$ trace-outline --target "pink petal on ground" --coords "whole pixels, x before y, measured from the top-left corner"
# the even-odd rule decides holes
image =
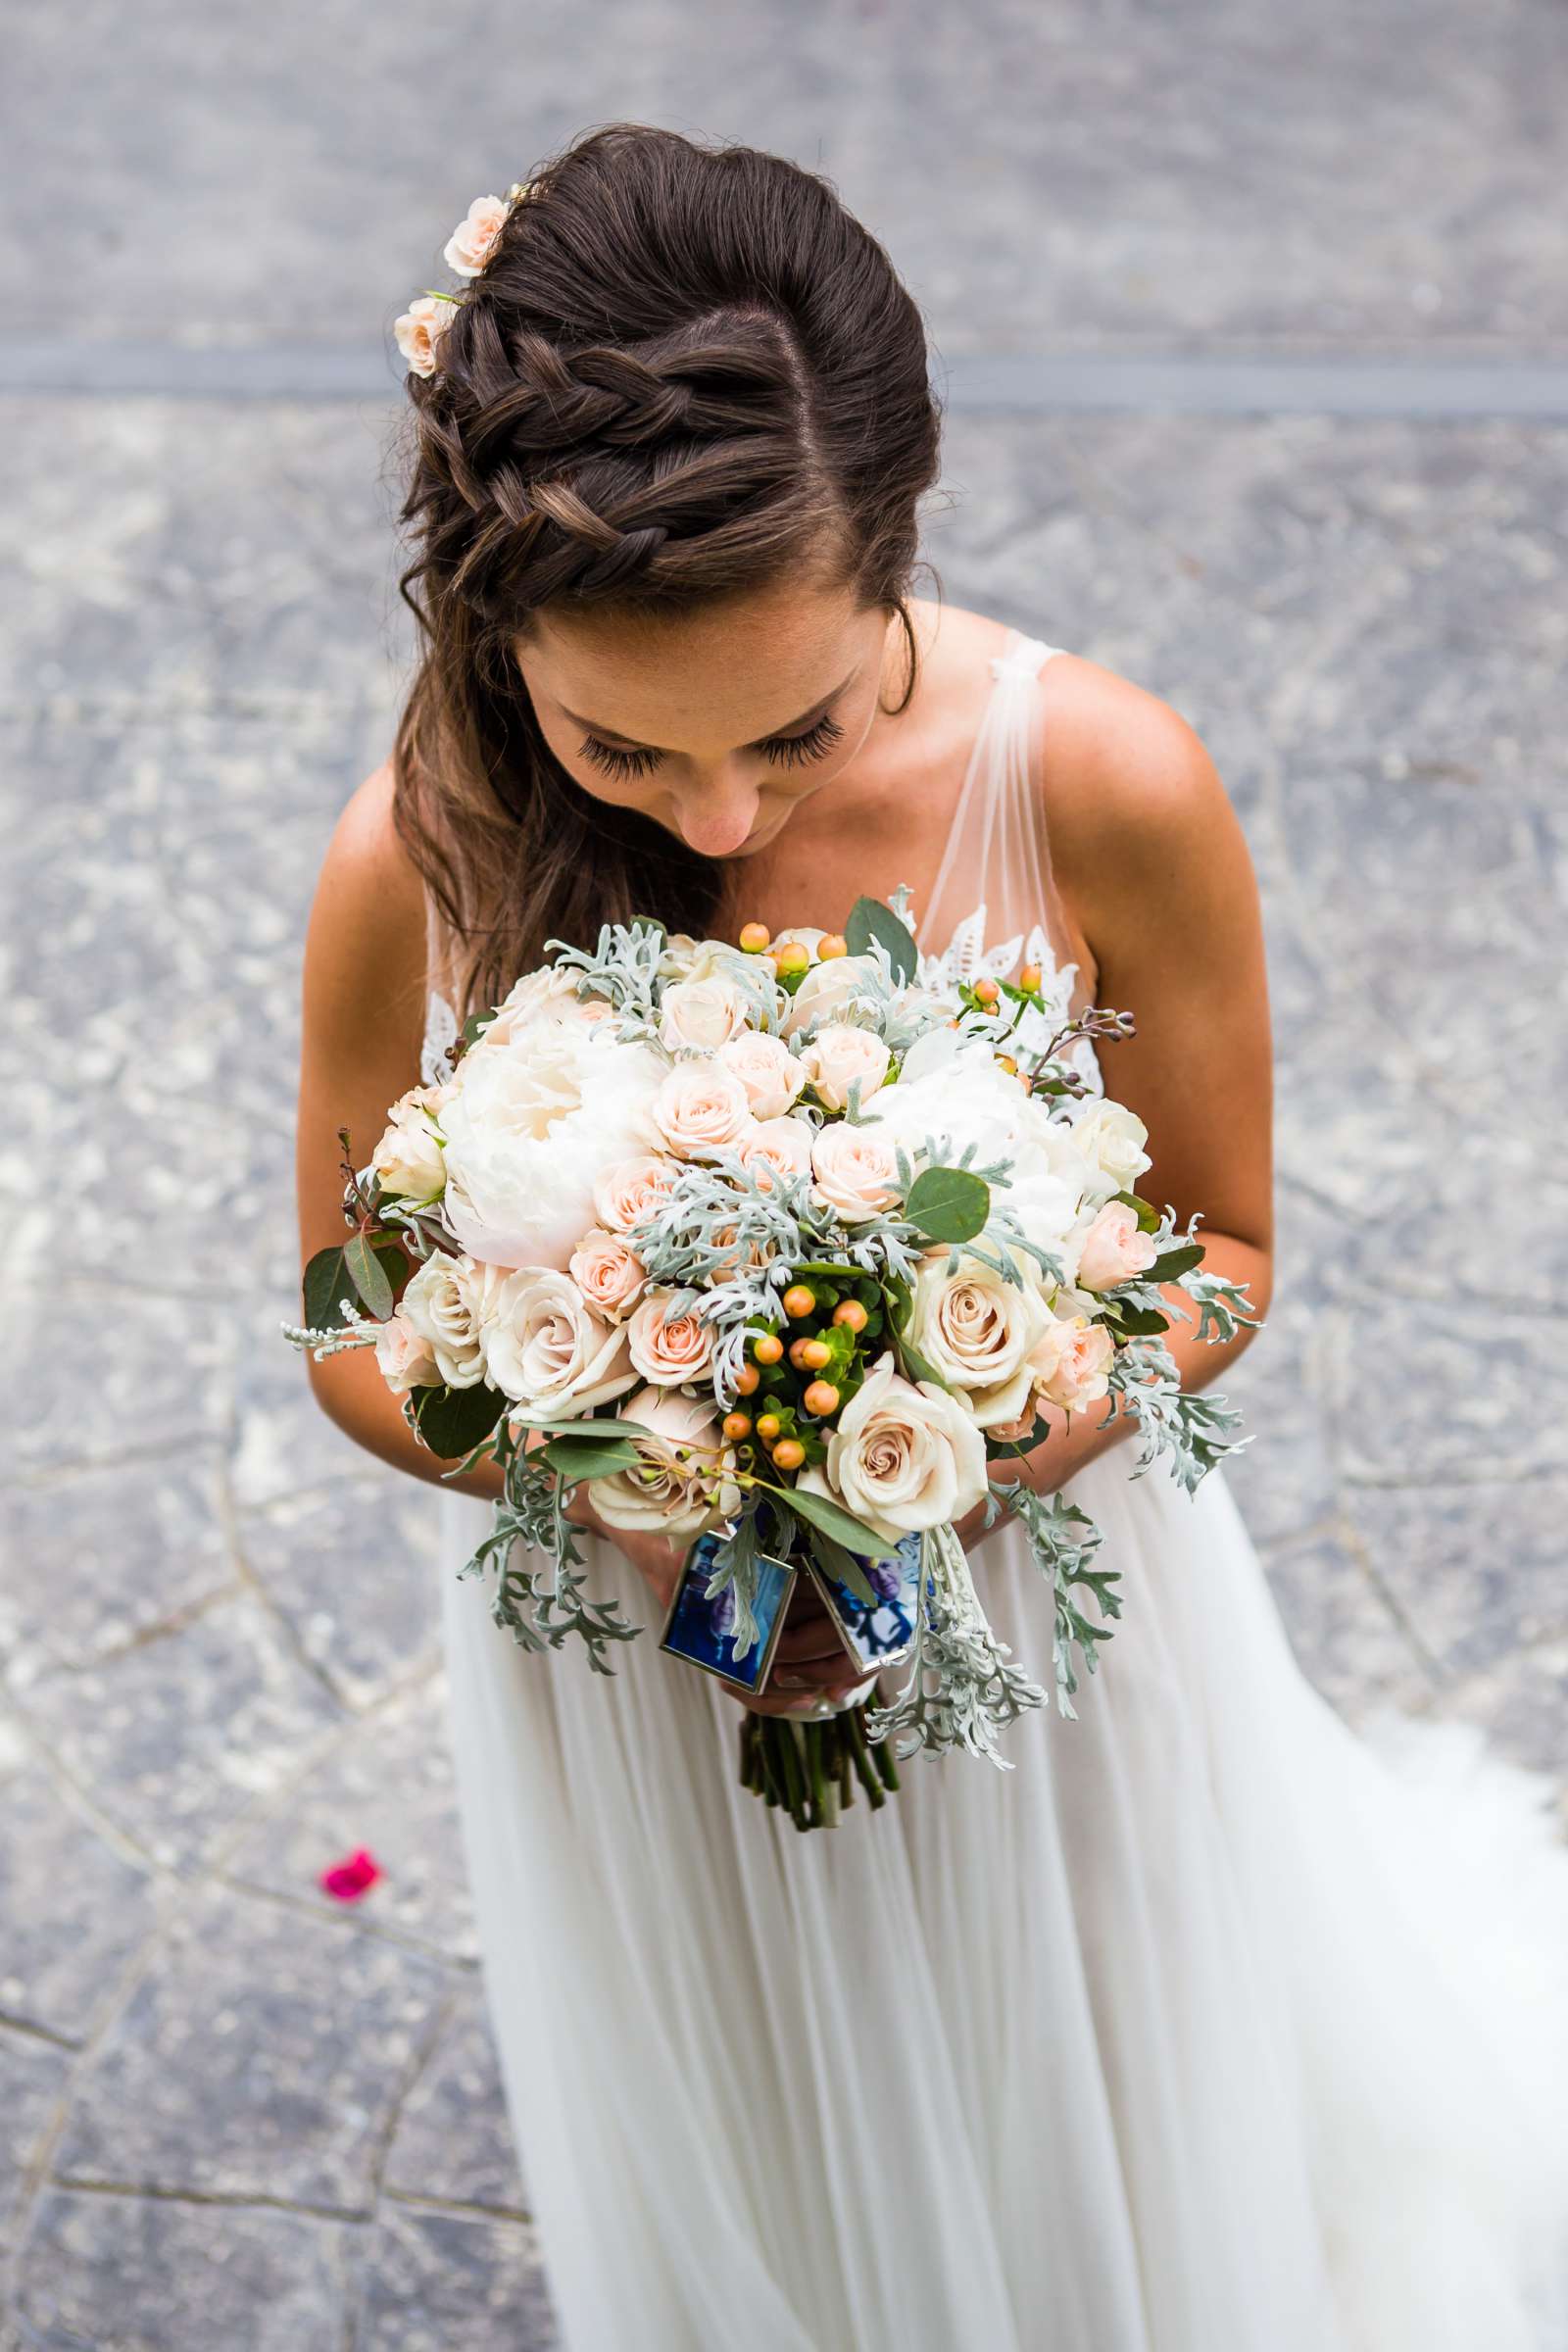
[[[360,1848],[345,1860],[321,1873],[318,1883],[325,1891],[341,1901],[356,1901],[384,1874],[368,1849]]]

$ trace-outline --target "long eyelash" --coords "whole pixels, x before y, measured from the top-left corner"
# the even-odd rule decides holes
[[[659,763],[659,755],[649,751],[630,751],[607,745],[590,735],[581,745],[581,754],[606,772],[619,778],[639,777],[652,771]]]
[[[844,731],[831,713],[824,713],[809,729],[797,736],[774,738],[761,747],[768,760],[775,763],[795,764],[823,756]],[[608,774],[624,780],[644,776],[659,765],[660,754],[611,746],[589,735],[580,747],[581,754]]]
[[[795,764],[804,760],[822,757],[834,742],[842,736],[843,728],[830,713],[824,713],[808,730],[797,736],[772,739],[762,747],[769,761]]]

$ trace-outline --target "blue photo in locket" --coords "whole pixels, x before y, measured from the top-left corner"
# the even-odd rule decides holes
[[[716,1534],[699,1537],[687,1558],[670,1604],[660,1647],[753,1692],[760,1691],[766,1682],[798,1571],[791,1563],[760,1553],[756,1562],[758,1589],[753,1610],[759,1638],[743,1655],[737,1649],[734,1635],[736,1601],[732,1583],[710,1592],[710,1585],[718,1544]]]
[[[903,1659],[913,1646],[921,1594],[922,1536],[914,1532],[900,1539],[896,1558],[870,1559],[854,1555],[873,1596],[869,1604],[812,1558],[808,1566],[852,1656],[868,1670]]]

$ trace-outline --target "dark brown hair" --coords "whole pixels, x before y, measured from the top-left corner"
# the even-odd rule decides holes
[[[909,695],[917,653],[906,602],[918,547],[918,500],[936,479],[940,424],[920,315],[882,248],[820,176],[747,145],[701,146],[669,130],[622,122],[593,131],[536,170],[437,341],[435,372],[407,376],[414,439],[399,520],[412,526],[416,551],[398,587],[419,622],[419,660],[394,741],[395,822],[450,940],[459,1015],[495,1003],[554,937],[590,941],[603,921],[645,911],[701,934],[716,906],[721,870],[657,823],[584,793],[545,743],[513,651],[541,606],[684,612],[774,580],[791,567],[899,615],[909,649]]]

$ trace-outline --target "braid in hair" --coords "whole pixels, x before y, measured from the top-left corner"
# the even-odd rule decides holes
[[[619,123],[585,137],[540,170],[506,215],[482,267],[443,328],[435,370],[408,376],[414,439],[400,519],[413,527],[416,551],[399,585],[419,625],[421,653],[394,745],[396,822],[455,950],[459,1010],[494,1003],[555,937],[590,941],[601,922],[656,911],[673,927],[702,931],[717,900],[719,869],[659,824],[583,793],[545,743],[513,652],[543,606],[687,611],[795,571],[854,582],[860,600],[897,612],[915,655],[906,599],[918,542],[917,501],[936,476],[938,427],[919,315],[883,252],[821,178],[750,147],[704,148],[670,131]]]

